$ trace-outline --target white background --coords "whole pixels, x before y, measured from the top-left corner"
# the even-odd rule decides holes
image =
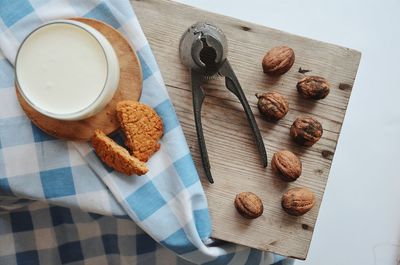
[[[364,265],[399,264],[400,242],[400,84],[400,0],[373,1],[369,0],[348,1],[344,0],[329,1],[307,0],[294,1],[284,0],[178,0],[185,3],[204,9],[308,37],[352,48],[362,52],[362,59],[338,145],[307,261],[295,264],[332,265]]]

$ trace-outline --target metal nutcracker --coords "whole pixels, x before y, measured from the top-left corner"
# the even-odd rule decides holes
[[[226,88],[234,94],[240,101],[245,111],[249,123],[253,133],[258,150],[261,156],[263,166],[267,167],[267,156],[263,140],[253,114],[244,93],[236,76],[227,58],[228,49],[226,36],[218,27],[212,24],[204,22],[198,22],[190,27],[183,35],[180,41],[179,53],[182,63],[190,69],[194,113],[196,128],[202,161],[206,176],[210,183],[214,183],[210,169],[210,164],[205,143],[202,126],[201,117],[201,109],[205,94],[202,86],[204,82],[214,76],[219,75],[225,77],[225,82]]]

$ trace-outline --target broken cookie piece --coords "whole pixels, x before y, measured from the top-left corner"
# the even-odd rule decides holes
[[[130,150],[132,155],[144,162],[147,162],[151,155],[158,151],[160,147],[159,140],[163,134],[163,124],[161,119],[157,114],[154,109],[147,105],[139,102],[132,101],[126,100],[128,101],[122,101],[118,103],[116,108],[117,112],[117,116],[121,124],[121,126],[126,138],[125,143]]]
[[[130,155],[128,151],[116,143],[104,133],[100,130],[95,130],[95,134],[92,138],[92,145],[100,159],[106,164],[117,171],[123,173],[127,175],[131,175],[134,173],[140,176],[147,173],[148,169],[145,163]]]

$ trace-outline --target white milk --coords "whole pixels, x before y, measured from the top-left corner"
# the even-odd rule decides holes
[[[57,23],[45,26],[32,33],[25,41],[18,54],[16,72],[19,86],[29,103],[47,112],[54,114],[71,114],[81,111],[94,103],[101,93],[106,83],[108,69],[107,58],[103,49],[98,40],[85,30],[74,25],[63,23]]]

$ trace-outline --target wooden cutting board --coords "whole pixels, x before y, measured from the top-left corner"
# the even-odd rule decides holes
[[[165,0],[142,0],[132,2],[138,18],[154,52],[192,153],[206,193],[212,219],[212,237],[300,259],[306,258],[335,150],[361,56],[360,52],[330,44],[297,36],[273,29],[215,14],[177,3]],[[181,63],[178,56],[178,47],[181,34],[196,21],[206,21],[214,23],[224,31],[229,41],[229,59],[245,92],[263,136],[270,162],[274,152],[283,149],[288,149],[299,155],[303,164],[303,174],[296,182],[288,184],[278,179],[269,166],[265,170],[261,165],[260,159],[242,107],[237,98],[226,89],[223,80],[214,80],[205,87],[207,96],[202,109],[203,127],[215,184],[209,184],[205,178],[200,158],[193,116],[191,93],[188,70]],[[262,74],[261,61],[267,50],[276,45],[287,45],[295,50],[296,60],[291,70],[280,78],[272,78]],[[289,135],[289,128],[297,117],[305,114],[314,116],[322,123],[324,130],[323,138],[316,144],[310,148],[301,147],[293,143]],[[280,200],[283,193],[290,187],[308,187],[316,194],[317,204],[310,212],[301,217],[293,217],[286,214],[281,208]],[[277,123],[269,123],[262,119],[259,114],[255,92],[278,91],[289,98],[290,110],[287,116]],[[312,74],[322,76],[328,79],[331,85],[331,92],[327,98],[318,102],[302,99],[296,91],[296,82],[304,76],[298,72],[299,67],[312,70]],[[236,213],[233,203],[236,194],[243,191],[252,191],[260,196],[264,204],[264,214],[259,218],[251,221],[243,218]]]

